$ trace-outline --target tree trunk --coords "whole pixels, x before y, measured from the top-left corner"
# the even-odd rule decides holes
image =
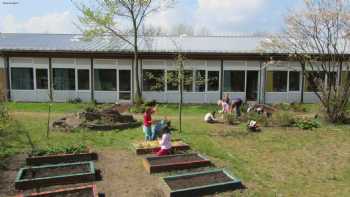
[[[300,102],[301,104],[304,103],[304,96],[305,80],[305,65],[303,62],[301,66],[302,70],[301,83]]]
[[[184,79],[183,66],[181,61],[180,65],[179,74],[178,72],[179,82],[180,99],[179,104],[179,133],[183,132],[182,131],[182,112],[183,96],[183,83]]]

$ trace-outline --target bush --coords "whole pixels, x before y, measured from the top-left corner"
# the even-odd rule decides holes
[[[276,125],[283,127],[289,127],[294,126],[294,125],[296,122],[296,120],[293,114],[287,111],[281,111],[279,112],[274,115],[274,119],[276,123]]]
[[[236,116],[230,113],[225,113],[223,117],[224,121],[225,124],[232,125],[239,124],[238,120],[237,120]]]
[[[69,103],[75,104],[82,103],[82,99],[78,97],[77,98],[71,99],[68,100],[68,104]]]
[[[259,114],[256,112],[252,111],[248,113],[247,113],[245,118],[247,122],[248,121],[254,120],[258,123],[257,124],[265,127],[269,126],[270,119],[264,115],[263,114]]]
[[[278,103],[280,104],[275,104],[274,107],[281,110],[286,111],[290,110],[291,106],[289,103]]]
[[[297,103],[291,103],[291,105],[290,106],[293,111],[298,112],[307,112],[307,107],[306,109],[305,105]]]
[[[314,128],[318,128],[320,127],[320,123],[318,119],[310,119],[304,118],[302,119],[298,119],[295,124],[295,126],[301,129],[306,130],[312,130]]]
[[[64,146],[54,146],[43,149],[38,149],[32,152],[31,155],[34,156],[55,155],[53,154],[69,154],[82,153],[87,151],[87,146],[83,144],[78,144],[80,145]]]

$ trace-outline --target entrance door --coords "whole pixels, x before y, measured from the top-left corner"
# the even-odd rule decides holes
[[[131,100],[131,71],[129,70],[119,70],[119,100]]]
[[[247,101],[257,101],[258,91],[258,80],[259,76],[258,71],[247,71],[247,82],[246,93],[246,97]]]

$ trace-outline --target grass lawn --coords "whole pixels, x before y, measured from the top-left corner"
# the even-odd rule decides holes
[[[247,133],[244,124],[233,126],[229,126],[221,124],[209,125],[202,122],[203,114],[216,108],[212,105],[202,106],[191,106],[184,106],[183,133],[174,133],[175,137],[180,137],[195,150],[209,157],[217,166],[225,168],[241,179],[248,188],[244,193],[237,193],[243,196],[350,196],[350,125],[332,125],[323,123],[321,128],[308,131],[292,128],[272,127],[264,128],[262,133]],[[25,128],[29,130],[35,144],[42,147],[46,146],[85,143],[95,149],[111,148],[120,149],[130,149],[132,142],[143,139],[143,134],[141,128],[121,131],[103,132],[96,132],[84,130],[79,130],[72,133],[58,132],[52,132],[48,141],[46,138],[47,104],[33,103],[9,103],[8,106],[14,119],[18,120]],[[52,119],[56,119],[68,113],[73,113],[83,110],[88,104],[57,104],[52,105]],[[177,110],[176,105],[161,105],[158,109],[159,113],[154,118],[168,116],[172,121],[173,125],[177,126]],[[22,151],[29,148],[24,144],[13,142],[14,146],[12,152]],[[311,105],[307,107],[313,112],[317,109],[317,105]]]

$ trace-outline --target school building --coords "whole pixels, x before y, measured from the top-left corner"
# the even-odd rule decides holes
[[[215,36],[197,37],[193,36],[179,37],[168,36],[150,37],[141,37],[139,45],[140,54],[139,71],[132,70],[133,58],[132,48],[123,42],[114,38],[106,37],[101,37],[86,41],[81,35],[65,34],[13,34],[1,33],[0,38],[0,82],[1,98],[14,101],[33,102],[45,102],[51,99],[56,102],[65,102],[79,98],[83,101],[90,101],[95,100],[102,103],[109,103],[131,101],[135,86],[135,76],[138,71],[143,97],[147,100],[155,99],[160,102],[169,103],[178,102],[179,88],[177,84],[169,82],[166,76],[176,73],[175,57],[180,52],[186,57],[185,66],[185,76],[191,81],[184,86],[184,103],[214,103],[227,93],[233,98],[239,97],[246,101],[254,101],[262,103],[299,102],[301,95],[302,76],[300,64],[296,62],[286,61],[288,55],[280,53],[263,53],[260,47],[261,41],[268,38],[259,35]],[[315,103],[319,100],[305,81],[304,103]]]

